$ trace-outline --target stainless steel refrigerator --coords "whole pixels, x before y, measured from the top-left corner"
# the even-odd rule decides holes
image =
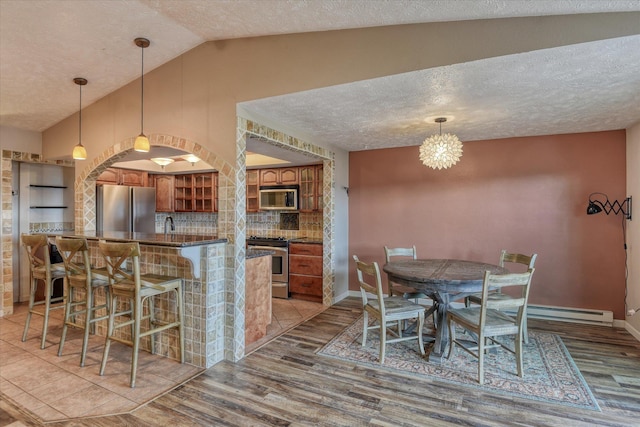
[[[155,189],[147,187],[134,187],[115,185],[103,185],[96,188],[97,201],[96,205],[97,211],[97,232],[104,232],[115,231],[122,232],[155,233]]]

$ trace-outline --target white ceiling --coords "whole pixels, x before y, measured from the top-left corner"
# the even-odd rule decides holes
[[[140,69],[140,49],[133,44],[134,37],[149,37],[153,47],[145,50],[145,71],[151,70],[206,41],[253,36],[410,23],[585,13],[640,11],[640,0],[395,0],[119,0],[0,0],[0,125],[41,132],[78,110],[78,90],[72,79],[81,75],[90,81],[83,89],[83,107],[139,77]],[[349,151],[420,144],[425,136],[438,130],[432,119],[445,115],[451,120],[443,125],[443,131],[456,133],[463,141],[506,137],[619,129],[627,127],[640,120],[640,35],[536,51],[442,67],[246,103],[241,108],[318,141],[329,141]]]

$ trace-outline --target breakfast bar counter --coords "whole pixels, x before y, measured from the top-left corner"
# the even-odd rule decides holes
[[[68,237],[74,237],[85,238],[89,240],[97,240],[101,239],[118,242],[123,242],[136,241],[143,245],[153,245],[177,247],[196,246],[205,244],[220,243],[226,243],[228,239],[221,239],[216,236],[206,235],[183,234],[171,233],[147,233],[125,232],[103,232],[99,233],[84,233],[80,234],[70,233],[63,233],[50,236],[60,235]]]
[[[180,277],[183,281],[184,304],[185,362],[200,367],[207,368],[224,359],[225,305],[225,277],[229,276],[225,269],[225,258],[227,239],[209,235],[128,233],[124,232],[84,233],[48,233],[50,238],[60,235],[87,239],[90,251],[91,264],[97,267],[105,266],[99,251],[98,240],[102,239],[112,241],[128,242],[132,241],[140,243],[140,259],[141,269],[144,273]],[[165,330],[157,341],[155,353],[174,359],[179,360],[179,338],[174,330]],[[174,297],[156,297],[155,311],[159,318],[172,311],[170,307],[175,304]],[[96,332],[102,335],[106,333],[106,325],[99,324]],[[150,350],[148,344],[145,349]]]

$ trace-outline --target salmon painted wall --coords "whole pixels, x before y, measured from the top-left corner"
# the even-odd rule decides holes
[[[624,319],[624,256],[621,221],[621,215],[585,215],[590,192],[604,192],[612,199],[624,200],[626,175],[625,152],[625,130],[604,132],[529,137],[466,142],[461,162],[447,170],[433,170],[422,165],[418,158],[418,147],[373,150],[350,153],[349,200],[349,257],[356,253],[362,260],[384,263],[384,246],[409,246],[415,244],[420,258],[455,258],[497,263],[501,249],[538,256],[529,303],[570,307],[612,310],[616,319]],[[354,266],[351,260],[349,290],[358,290]]]

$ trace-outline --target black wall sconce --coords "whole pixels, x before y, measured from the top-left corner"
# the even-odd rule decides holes
[[[632,220],[631,209],[632,197],[628,197],[621,202],[615,199],[613,203],[611,203],[606,195],[606,194],[595,192],[589,195],[589,203],[587,209],[587,214],[590,215],[599,213],[603,211],[608,215],[613,212],[616,215],[620,213],[628,220]],[[591,198],[595,195],[604,196],[605,201],[595,200]]]

